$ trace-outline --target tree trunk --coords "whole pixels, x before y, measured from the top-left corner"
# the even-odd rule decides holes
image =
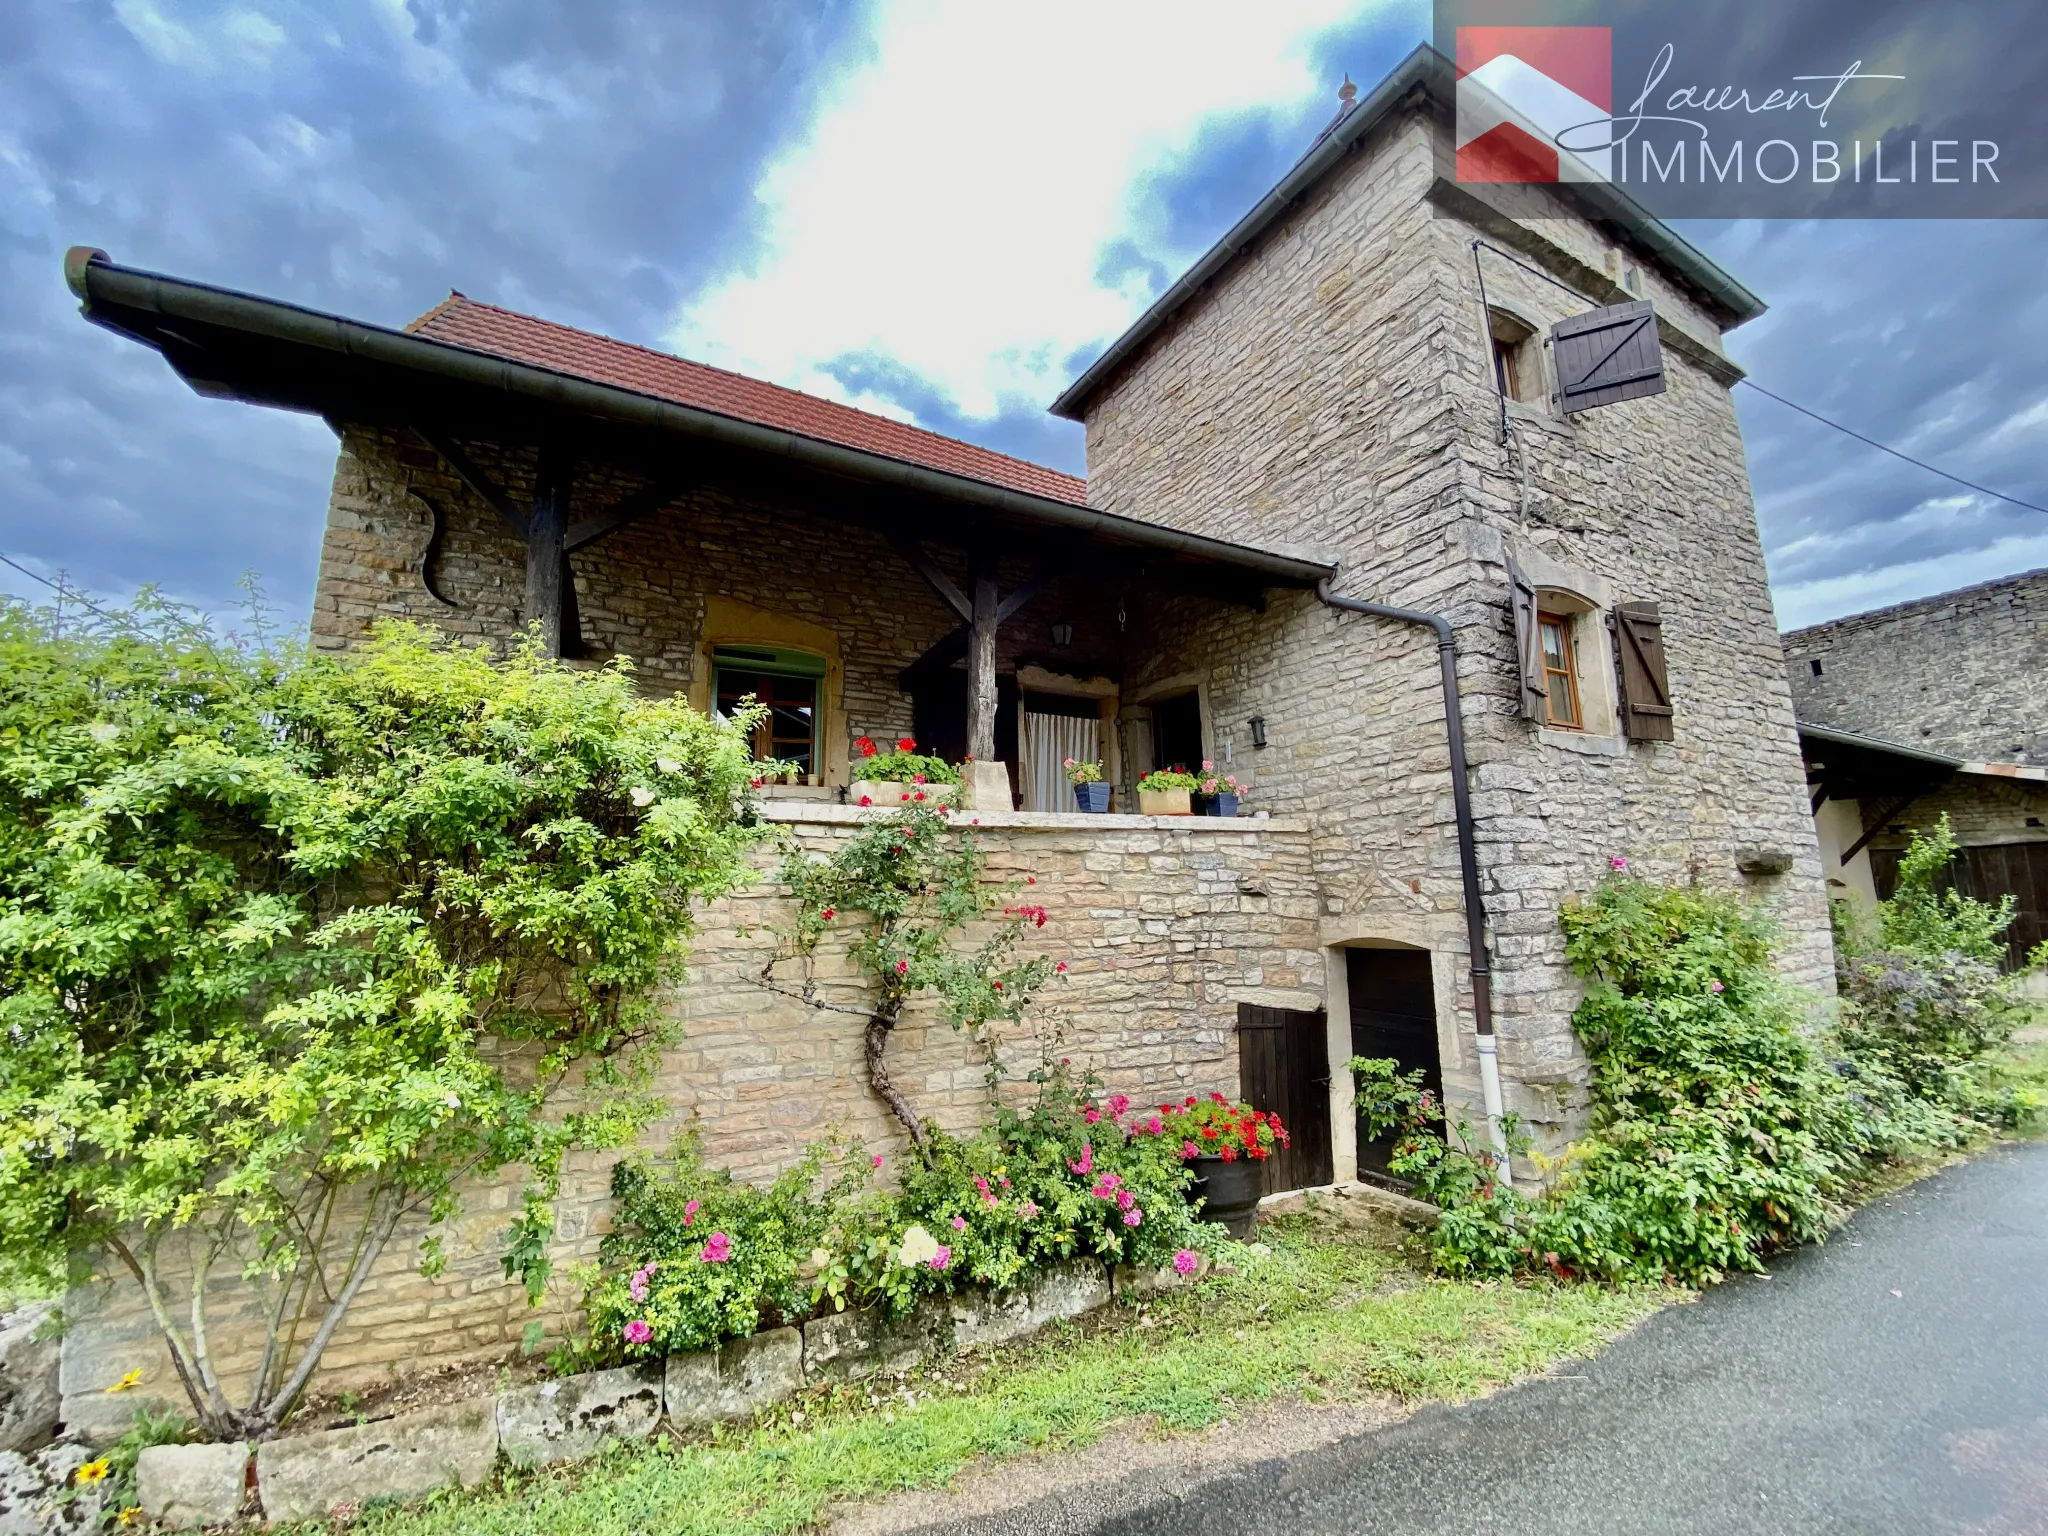
[[[884,1050],[896,1023],[895,1013],[878,1011],[870,1015],[865,1034],[865,1057],[871,1088],[888,1106],[908,1131],[914,1144],[922,1148],[926,1140],[926,1133],[921,1119],[900,1091],[893,1085],[884,1060]]]

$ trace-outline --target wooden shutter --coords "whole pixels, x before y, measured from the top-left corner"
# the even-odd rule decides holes
[[[1521,711],[1524,717],[1542,722],[1546,719],[1547,682],[1544,669],[1536,589],[1510,559],[1508,565],[1515,644],[1520,681]]]
[[[1625,733],[1630,740],[1674,740],[1673,714],[1658,604],[1647,602],[1630,602],[1616,605],[1614,624],[1620,676],[1622,711]]]
[[[1558,322],[1551,334],[1562,411],[1570,413],[1664,392],[1666,385],[1655,315],[1648,300],[1605,307]]]

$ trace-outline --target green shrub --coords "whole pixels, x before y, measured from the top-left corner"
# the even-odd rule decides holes
[[[937,1134],[923,1159],[905,1166],[900,1209],[909,1221],[924,1226],[951,1250],[951,1284],[967,1279],[998,1289],[1012,1288],[1032,1270],[1060,1260],[1086,1256],[1110,1264],[1163,1265],[1198,1239],[1197,1226],[1184,1193],[1189,1180],[1180,1139],[1170,1133],[1162,1110],[1140,1110],[1122,1093],[1099,1098],[1090,1082],[1077,1083],[1059,1069],[1039,1075],[1037,1098],[1027,1110],[1001,1109],[993,1125],[964,1140]]]
[[[1958,849],[1945,815],[1930,834],[1915,834],[1901,863],[1897,890],[1865,919],[1845,902],[1834,903],[1838,995],[1841,1001],[1840,1044],[1863,1078],[1895,1081],[1912,1103],[1895,1105],[1890,1114],[1921,1123],[1921,1140],[1938,1141],[1931,1114],[1950,1112],[1977,1121],[2011,1124],[2029,1112],[2030,1104],[2006,1088],[1986,1085],[1985,1058],[2008,1043],[2032,1011],[2020,995],[2018,978],[1999,972],[2007,951],[2001,937],[2014,919],[2010,895],[1994,906],[1942,888],[1943,876]],[[1950,1140],[1965,1132],[1959,1125],[1951,1129]]]
[[[2009,985],[1982,958],[2004,925],[2001,911],[1932,891],[1946,854],[1938,839],[1915,845],[1904,911],[1880,914],[1890,939],[1934,946],[1929,951],[1885,950],[1843,960],[1843,1023],[1837,1036],[1810,1029],[1800,999],[1776,975],[1768,921],[1727,893],[1660,886],[1630,877],[1622,860],[1589,897],[1562,910],[1567,957],[1589,986],[1572,1019],[1592,1066],[1589,1124],[1532,1196],[1510,1191],[1497,1178],[1493,1152],[1475,1149],[1465,1126],[1441,1130],[1442,1109],[1391,1061],[1354,1061],[1361,1112],[1375,1131],[1401,1130],[1392,1169],[1445,1212],[1430,1238],[1437,1266],[1457,1276],[1540,1268],[1601,1279],[1711,1281],[1733,1270],[1757,1270],[1764,1252],[1820,1238],[1876,1160],[1961,1144],[1977,1119],[2019,1120],[2037,1103],[2025,1085],[1982,1086],[1984,1055],[2010,1035]]]
[[[805,1269],[838,1209],[864,1183],[835,1143],[816,1146],[765,1190],[735,1182],[727,1171],[705,1165],[694,1133],[678,1139],[664,1160],[630,1157],[614,1165],[611,1187],[616,1206],[615,1225],[599,1246],[603,1272],[591,1280],[585,1295],[592,1354],[600,1358],[639,1358],[694,1351],[807,1315],[811,1293]],[[840,1169],[827,1184],[828,1166]]]
[[[678,971],[697,905],[742,880],[752,841],[746,729],[636,695],[625,667],[574,671],[524,645],[502,660],[411,626],[383,625],[359,651],[338,660],[238,649],[180,615],[149,607],[90,628],[13,606],[0,610],[0,1081],[0,1286],[48,1284],[116,1264],[140,1285],[205,1434],[268,1435],[297,1402],[362,1282],[403,1222],[454,1216],[461,1181],[524,1164],[531,1177],[507,1242],[506,1268],[536,1287],[545,1279],[553,1186],[567,1148],[617,1144],[652,1113],[645,1072],[665,1029],[652,998]],[[225,1382],[208,1345],[223,1275],[247,1280],[268,1341],[252,1380]],[[196,1273],[168,1272],[159,1255],[197,1253]],[[421,1263],[439,1269],[439,1238],[430,1229]],[[564,1114],[561,1090],[589,1088]]]
[[[1931,833],[1915,833],[1901,861],[1893,895],[1877,906],[1878,947],[1929,958],[1958,954],[1995,967],[2005,960],[2006,948],[2001,938],[2016,917],[2014,898],[2007,894],[1995,905],[1974,900],[1942,885],[1942,877],[1959,849],[1945,812]]]

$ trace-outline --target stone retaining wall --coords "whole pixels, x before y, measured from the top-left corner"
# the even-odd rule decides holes
[[[928,1359],[1012,1340],[1053,1322],[1078,1317],[1106,1305],[1118,1292],[1141,1294],[1181,1282],[1169,1271],[1153,1276],[1082,1261],[1052,1266],[1012,1293],[929,1297],[907,1318],[892,1319],[873,1311],[829,1314],[797,1327],[776,1328],[702,1353],[564,1378],[470,1401],[262,1443],[152,1447],[142,1453],[136,1469],[141,1507],[150,1518],[172,1529],[224,1523],[245,1512],[273,1521],[318,1518],[374,1498],[415,1496],[447,1484],[475,1486],[503,1459],[512,1467],[537,1467],[586,1459],[611,1441],[645,1439],[665,1421],[678,1429],[749,1417],[811,1385],[906,1372]]]

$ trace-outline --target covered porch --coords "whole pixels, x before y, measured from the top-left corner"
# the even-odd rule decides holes
[[[1002,764],[1010,809],[1056,815],[1074,806],[1060,766],[1066,758],[1100,761],[1124,811],[1135,779],[1153,768],[1205,761],[1248,779],[1263,722],[1214,719],[1200,668],[1157,643],[1163,617],[1191,605],[1262,612],[1272,590],[1313,588],[1333,567],[1306,555],[1214,539],[1088,508],[1082,480],[830,402],[455,296],[402,331],[116,265],[100,252],[77,249],[66,267],[87,319],[153,347],[196,391],[324,416],[344,441],[313,624],[316,644],[340,648],[380,615],[407,616],[497,641],[529,630],[550,654],[593,661],[631,655],[645,687],[684,692],[708,710],[753,694],[771,707],[756,749],[798,769],[778,797],[844,799],[859,738],[916,740],[923,752],[980,766],[982,806],[1001,803],[990,765]]]

